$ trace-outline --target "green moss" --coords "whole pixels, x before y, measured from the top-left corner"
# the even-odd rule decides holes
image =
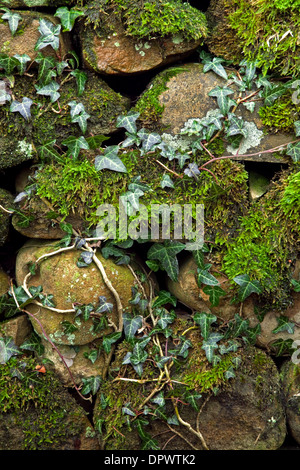
[[[276,304],[278,308],[284,308],[291,302],[290,293],[290,260],[294,258],[299,247],[299,235],[300,231],[299,218],[299,173],[283,173],[279,179],[273,182],[271,189],[258,201],[253,203],[247,214],[241,218],[237,237],[227,239],[223,260],[223,272],[232,280],[235,276],[247,273],[251,278],[259,281],[263,288],[265,298],[271,303]]]
[[[61,385],[48,370],[46,374],[39,374],[35,369],[36,364],[34,359],[22,357],[23,358],[12,358],[5,364],[0,364],[0,406],[1,422],[0,429],[2,450],[42,450],[60,448],[71,438],[77,436],[83,423],[79,423],[84,413],[74,411],[74,405],[69,396],[63,390]],[[13,426],[8,429],[11,439],[4,438],[5,426]],[[74,422],[69,421],[72,415]],[[14,433],[10,432],[14,428]],[[78,421],[76,425],[76,416]]]
[[[275,103],[271,106],[263,106],[259,109],[259,113],[262,123],[266,126],[276,131],[280,130],[294,132],[294,122],[300,119],[300,106],[293,103],[289,93],[277,99]]]
[[[230,11],[228,18],[228,24],[235,32],[237,40],[242,49],[242,53],[246,59],[257,62],[257,66],[261,68],[265,74],[271,70],[282,75],[287,74],[295,76],[299,73],[300,57],[298,35],[300,25],[299,8],[299,0],[281,1],[274,2],[271,0],[259,0],[250,3],[246,0],[234,0],[231,4]],[[226,5],[230,5],[227,1]]]
[[[177,0],[149,0],[145,2],[141,0],[110,0],[108,1],[102,0],[98,2],[93,1],[88,4],[85,11],[86,17],[85,24],[93,24],[96,29],[96,33],[102,36],[113,33],[114,18],[123,24],[126,34],[132,37],[149,39],[180,35],[184,40],[203,40],[207,34],[207,25],[204,13],[193,7],[188,3]],[[110,22],[105,21],[105,15],[110,14]]]
[[[143,126],[154,127],[156,122],[158,122],[162,114],[164,109],[164,105],[160,104],[159,100],[159,96],[167,89],[167,84],[170,78],[185,71],[183,68],[179,68],[173,67],[174,68],[169,68],[157,75],[153,80],[150,87],[142,94],[134,108],[134,110],[140,113],[139,120]]]

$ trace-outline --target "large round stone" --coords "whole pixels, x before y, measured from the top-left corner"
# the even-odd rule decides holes
[[[81,253],[78,249],[72,249],[44,259],[39,265],[37,273],[29,279],[28,286],[43,286],[43,294],[52,294],[56,308],[63,310],[72,310],[74,304],[92,304],[96,307],[99,302],[99,296],[104,296],[109,303],[113,304],[113,308],[108,317],[118,326],[118,315],[115,298],[105,284],[102,275],[96,265],[92,263],[86,267],[80,268],[76,265]],[[76,317],[74,313],[59,313],[32,303],[25,308],[30,312],[35,315],[36,319],[31,317],[32,324],[39,335],[43,336],[45,332],[55,344],[78,345],[86,344],[113,331],[112,327],[108,327],[99,331],[94,331],[92,316],[87,320],[82,319],[82,315]],[[132,295],[131,287],[135,284],[134,276],[128,267],[124,265],[118,266],[110,259],[105,259],[97,252],[97,256],[103,264],[106,274],[119,296],[124,309],[129,308]],[[28,271],[28,263],[35,261],[43,254],[50,253],[58,249],[55,241],[49,242],[38,240],[30,240],[19,251],[16,262],[16,282],[21,286]],[[71,324],[77,328],[69,328]]]

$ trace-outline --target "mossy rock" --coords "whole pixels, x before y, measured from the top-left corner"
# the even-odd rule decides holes
[[[192,331],[186,336],[192,344],[188,357],[170,369],[172,389],[159,387],[160,393],[154,393],[156,375],[150,366],[145,365],[141,377],[120,365],[126,353],[126,344],[117,351],[112,378],[116,375],[116,380],[108,381],[103,386],[97,397],[94,413],[94,421],[102,430],[99,440],[106,450],[143,450],[147,445],[156,450],[163,449],[168,451],[189,450],[204,450],[204,441],[187,427],[189,426],[200,431],[209,450],[274,450],[280,448],[286,436],[286,427],[284,407],[281,398],[281,391],[279,374],[273,361],[267,354],[251,346],[240,348],[234,353],[226,353],[220,361],[213,366],[208,363],[201,345],[202,341],[199,331]],[[174,408],[172,404],[172,396],[178,407],[180,417],[187,424],[170,425],[174,417]],[[234,371],[234,375],[229,379],[226,375],[237,355],[240,360],[239,366]],[[138,412],[138,419],[130,421],[131,417],[122,412],[124,406]],[[186,393],[196,398],[197,410],[186,400]],[[182,327],[188,329],[188,322],[182,322]],[[158,405],[163,396],[165,405]]]
[[[119,322],[115,298],[106,286],[99,270],[93,262],[84,268],[78,268],[77,263],[81,254],[78,250],[74,249],[49,257],[42,261],[38,271],[29,281],[29,286],[42,286],[44,294],[53,294],[53,301],[58,309],[67,310],[72,310],[74,304],[84,305],[92,304],[96,307],[99,302],[99,296],[104,296],[113,307],[109,317],[116,326]],[[98,331],[92,317],[86,320],[72,312],[66,313],[58,313],[30,303],[26,308],[34,314],[44,329],[47,336],[57,344],[74,345],[84,345],[113,332],[112,327],[106,325]],[[132,297],[131,287],[135,285],[135,278],[127,266],[123,265],[118,266],[110,259],[105,259],[98,251],[97,256],[101,261],[108,277],[119,296],[124,309],[130,309],[130,301]],[[16,280],[18,285],[22,284],[25,276],[28,272],[28,263],[33,262],[41,255],[56,250],[55,243],[35,240],[29,240],[19,251],[16,262]],[[32,323],[39,335],[44,336],[41,327],[37,321],[31,318]],[[66,325],[73,327],[68,329]]]
[[[280,368],[280,376],[281,376],[284,401],[286,408],[287,422],[289,433],[296,442],[300,445],[300,413],[299,400],[300,380],[299,353],[298,348],[294,352],[294,354],[290,360],[285,360]]]
[[[3,208],[0,208],[0,246],[5,245],[9,235],[10,223],[10,219],[11,215],[8,211],[13,210],[14,206],[14,199],[11,193],[4,189],[0,188],[0,204]]]
[[[260,0],[254,3],[247,0],[213,0],[207,12],[207,16],[210,29],[210,34],[206,42],[211,52],[215,55],[232,61],[236,65],[243,59],[255,61],[258,67],[262,69],[264,73],[273,73],[283,76],[287,75],[296,77],[299,73],[300,60],[299,55],[299,40],[298,33],[300,24],[299,19],[299,0],[293,0],[282,1]]]
[[[2,124],[2,151],[0,161],[0,168],[6,168],[16,165],[26,160],[36,158],[36,150],[40,157],[39,146],[55,139],[58,146],[65,139],[72,135],[78,137],[83,134],[78,124],[71,122],[70,108],[68,104],[71,101],[81,102],[90,116],[87,122],[87,129],[86,136],[91,135],[108,134],[116,131],[115,123],[118,115],[125,113],[129,106],[129,100],[118,93],[114,92],[101,78],[92,73],[88,73],[88,78],[82,96],[77,97],[77,86],[74,78],[61,86],[59,99],[60,109],[57,108],[57,104],[51,104],[49,98],[37,95],[35,86],[38,76],[34,75],[30,80],[26,80],[21,76],[15,76],[15,82],[12,90],[17,101],[22,101],[23,97],[31,98],[34,104],[31,108],[31,118],[27,121],[18,113],[9,112],[10,103],[0,107],[0,117]]]
[[[54,376],[49,370],[44,374],[36,372],[37,361],[22,356],[21,358],[12,358],[5,364],[0,365],[1,400],[0,413],[0,430],[1,442],[0,447],[2,451],[9,450],[13,451],[36,450],[98,450],[99,446],[94,436],[94,431],[84,411],[69,394],[67,390]]]

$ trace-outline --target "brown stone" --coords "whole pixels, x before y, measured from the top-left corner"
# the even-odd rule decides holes
[[[17,54],[21,55],[26,54],[33,60],[37,55],[39,51],[35,51],[35,45],[40,36],[40,32],[38,31],[39,25],[39,21],[42,17],[54,24],[59,24],[59,19],[52,15],[39,13],[32,11],[14,11],[22,17],[18,27],[21,32],[12,36],[7,21],[1,22],[0,25],[0,52],[13,56]],[[60,34],[59,38],[60,40],[60,47],[59,52],[62,58],[66,55],[69,50],[72,50],[70,35],[64,32]],[[41,50],[43,55],[56,57],[56,53],[50,45]]]
[[[21,314],[14,318],[12,318],[0,324],[0,336],[11,337],[16,345],[18,346],[22,345],[25,340],[32,333],[32,328],[30,323],[26,314]]]
[[[174,62],[195,50],[202,41],[176,41],[175,37],[145,40],[138,40],[126,35],[124,30],[121,24],[117,24],[115,33],[108,37],[101,37],[91,28],[87,28],[81,31],[80,37],[81,43],[83,60],[86,67],[99,73],[111,75],[115,74],[122,75],[148,71]]]

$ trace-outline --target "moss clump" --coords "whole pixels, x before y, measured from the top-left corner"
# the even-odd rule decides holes
[[[266,126],[272,130],[277,131],[286,131],[293,132],[294,128],[294,122],[300,119],[300,106],[293,103],[289,93],[277,99],[275,103],[271,106],[263,106],[259,109],[259,113],[262,123]]]
[[[147,126],[147,128],[155,128],[155,124],[159,121],[164,109],[164,105],[160,104],[159,97],[167,88],[167,84],[170,79],[180,73],[184,72],[183,68],[172,67],[162,72],[156,76],[153,80],[151,84],[148,88],[140,97],[134,109],[136,111],[140,113],[139,120],[143,126]]]
[[[33,358],[17,358],[13,357],[5,364],[0,364],[0,410],[1,418],[0,422],[1,450],[52,450],[66,448],[71,448],[73,440],[79,437],[85,430],[85,421],[84,412],[77,407],[68,394],[51,372],[47,371],[46,374],[39,374],[35,369],[36,363]],[[84,427],[82,418],[84,418]]]
[[[149,0],[145,2],[141,0],[110,0],[108,1],[102,0],[98,2],[93,1],[88,4],[85,11],[86,17],[86,24],[92,24],[104,33],[111,33],[112,30],[104,19],[106,14],[114,14],[115,18],[123,24],[126,34],[132,37],[150,39],[168,36],[175,36],[179,35],[186,40],[199,40],[204,39],[207,35],[207,25],[204,13],[193,7],[187,2],[183,2],[179,0]]]
[[[254,1],[244,0],[221,0],[213,3],[209,10],[209,22],[211,26],[211,32],[208,42],[211,51],[216,55],[238,63],[243,59],[256,62],[257,66],[265,73],[271,72],[281,75],[297,76],[299,74],[300,58],[298,33],[300,24],[299,9],[299,0],[258,0]],[[216,5],[217,10],[213,11]]]
[[[223,260],[223,272],[231,279],[238,275],[247,273],[251,278],[259,281],[263,287],[264,295],[268,302],[284,309],[291,302],[290,295],[290,264],[299,249],[300,230],[299,219],[299,173],[292,172],[283,173],[277,181],[273,181],[271,188],[259,201],[253,203],[246,216],[241,218],[237,237],[233,239],[227,239],[226,248]]]

